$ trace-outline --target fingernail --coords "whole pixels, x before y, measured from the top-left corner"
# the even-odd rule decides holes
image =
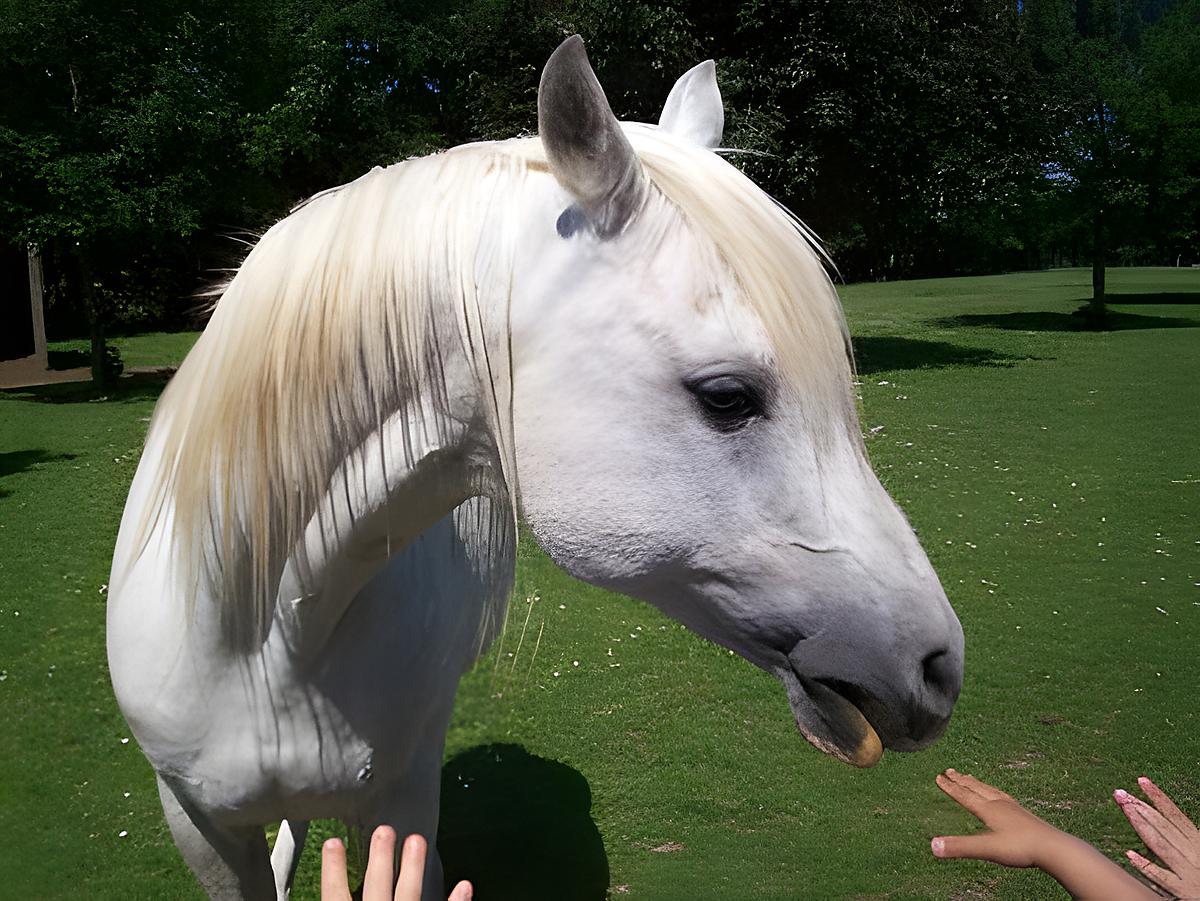
[[[1138,784],[1144,788],[1149,787],[1147,786],[1153,787],[1153,783],[1148,777],[1144,776],[1140,776],[1138,779]]]
[[[935,857],[942,857],[944,853],[944,839],[940,837],[934,837],[931,842],[931,848],[932,852]]]
[[[1132,797],[1128,792],[1123,789],[1116,789],[1113,794],[1115,800],[1119,803],[1126,803],[1134,799]]]
[[[949,775],[958,775],[958,772],[953,768],[948,768],[945,772]]]

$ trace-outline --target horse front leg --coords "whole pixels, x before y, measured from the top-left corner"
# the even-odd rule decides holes
[[[444,871],[436,846],[439,814],[441,770],[444,741],[438,741],[420,751],[402,778],[380,793],[367,816],[362,821],[363,841],[369,843],[374,829],[381,825],[390,825],[397,834],[396,855],[393,873],[398,872],[399,854],[406,836],[416,833],[424,836],[428,844],[421,901],[445,901]]]
[[[160,798],[170,830],[183,858],[209,897],[215,901],[277,901],[277,892],[263,829],[254,827],[233,829],[220,825],[188,799],[185,791],[179,790],[160,774],[157,778]]]

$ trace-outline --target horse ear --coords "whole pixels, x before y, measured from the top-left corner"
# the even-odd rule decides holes
[[[697,65],[680,77],[671,90],[659,119],[659,127],[695,144],[711,148],[719,147],[722,139],[724,120],[723,105],[716,78],[714,60],[708,60]]]
[[[605,238],[618,234],[632,219],[643,202],[647,184],[640,162],[621,128],[589,63],[582,39],[575,35],[565,40],[554,52],[543,69],[538,96],[539,130],[551,170],[557,180],[575,199],[578,206],[598,236]]]

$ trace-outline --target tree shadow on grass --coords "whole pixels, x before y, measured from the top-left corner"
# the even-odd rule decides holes
[[[1129,294],[1108,292],[1105,300],[1110,304],[1118,304],[1174,305],[1183,304],[1200,305],[1200,292],[1129,293]]]
[[[931,320],[930,324],[943,328],[968,327],[1034,332],[1072,332],[1188,328],[1200,327],[1200,320],[1180,317],[1160,316],[1121,312],[1110,308],[1101,320],[1096,321],[1086,301],[1080,308],[1071,313],[1042,311],[989,314],[968,314]],[[1109,295],[1108,303],[1114,305],[1125,303],[1155,303],[1160,301],[1145,300],[1129,301],[1117,299],[1132,297],[1159,298],[1189,295]],[[1166,301],[1170,303],[1182,303],[1185,301]]]
[[[158,398],[172,374],[172,369],[150,372],[142,372],[111,379],[103,390],[97,390],[91,382],[69,382],[9,389],[3,393],[22,399],[27,399],[42,403],[61,404],[86,403],[115,403],[139,401]]]
[[[456,755],[443,766],[438,849],[444,863],[448,888],[463,878],[471,880],[478,898],[519,901],[602,901],[606,896],[609,879],[608,862],[600,832],[590,816],[591,790],[585,778],[571,767],[530,754],[516,744],[481,745]]]
[[[58,371],[82,368],[89,368],[91,364],[91,357],[89,352],[82,350],[49,350],[47,354],[48,369]]]
[[[75,459],[76,454],[53,453],[44,449],[30,449],[0,453],[0,479],[23,472],[40,463],[63,461]],[[0,486],[0,498],[9,497],[12,492]]]
[[[891,336],[856,337],[852,339],[857,371],[860,376],[888,371],[971,366],[1010,367],[1021,361],[1034,358],[1009,356],[984,348],[969,347],[950,343]]]

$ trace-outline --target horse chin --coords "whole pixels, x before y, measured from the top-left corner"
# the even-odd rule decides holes
[[[879,762],[883,754],[883,744],[877,732],[859,709],[851,702],[832,688],[818,681],[800,676],[790,667],[778,669],[777,674],[784,684],[792,711],[799,729],[806,739],[820,751],[855,767],[868,768]]]

